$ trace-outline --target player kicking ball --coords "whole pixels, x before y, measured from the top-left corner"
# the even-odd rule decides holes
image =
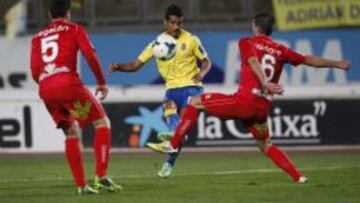
[[[39,86],[39,95],[47,108],[58,128],[62,129],[66,136],[65,143],[65,154],[73,176],[75,183],[78,188],[78,194],[98,194],[100,189],[104,188],[111,192],[116,192],[122,190],[122,187],[113,182],[107,175],[107,171],[110,154],[111,140],[111,130],[109,120],[102,106],[99,102],[82,83],[77,72],[78,51],[80,50],[85,57],[92,71],[96,77],[97,82],[96,93],[100,93],[102,100],[108,95],[108,89],[106,85],[100,62],[84,28],[70,21],[70,0],[51,0],[49,6],[49,14],[51,18],[51,23],[39,32],[32,38],[31,61],[31,70],[33,78]],[[94,146],[94,150],[96,165],[96,172],[94,188],[90,187],[85,178],[82,156],[80,147],[79,128],[78,124],[82,127],[91,122],[95,130]]]
[[[165,11],[164,20],[164,25],[165,31],[161,34],[171,36],[176,42],[176,54],[171,58],[166,60],[158,59],[154,53],[154,42],[150,43],[134,61],[127,63],[114,63],[109,66],[109,73],[118,72],[135,72],[141,68],[153,58],[156,58],[157,67],[160,74],[165,81],[166,88],[167,88],[163,103],[164,115],[170,132],[174,132],[179,121],[179,117],[184,111],[190,97],[200,95],[203,91],[203,87],[202,80],[209,71],[211,66],[211,63],[206,52],[198,38],[182,28],[184,19],[182,9],[176,5],[169,5]],[[169,154],[167,158],[158,173],[158,177],[166,178],[171,175],[181,149],[181,142],[177,148],[176,152]],[[157,136],[159,140],[165,141],[170,139],[173,133],[165,132],[160,132]],[[201,64],[198,68],[197,61]]]
[[[266,13],[260,13],[254,17],[252,25],[253,36],[245,38],[239,40],[239,46],[241,58],[240,84],[237,92],[231,95],[216,93],[210,93],[192,97],[189,104],[186,109],[177,126],[173,137],[170,141],[157,144],[148,142],[147,146],[154,151],[165,153],[171,153],[175,151],[182,142],[183,138],[194,126],[201,110],[209,113],[222,119],[240,119],[256,140],[258,146],[263,153],[277,166],[289,175],[295,182],[302,183],[307,182],[307,178],[300,172],[286,154],[286,153],[270,142],[269,131],[267,120],[272,99],[274,94],[283,94],[284,90],[282,86],[278,84],[284,63],[289,63],[296,66],[302,64],[314,67],[321,68],[331,67],[343,70],[348,70],[350,63],[344,60],[338,61],[330,60],[314,56],[304,56],[272,40],[270,36],[273,30],[274,17]]]

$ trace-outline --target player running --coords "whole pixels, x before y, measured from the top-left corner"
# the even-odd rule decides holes
[[[164,114],[168,127],[171,132],[161,132],[158,134],[158,138],[163,141],[170,139],[179,121],[179,114],[181,115],[188,103],[189,98],[193,96],[199,95],[203,92],[202,81],[205,76],[210,70],[211,64],[206,52],[198,38],[182,28],[183,22],[183,12],[177,5],[171,5],[166,8],[164,22],[165,32],[176,39],[177,49],[175,56],[169,60],[163,61],[158,59],[156,60],[159,73],[165,81],[165,84],[167,89],[163,104]],[[138,70],[152,58],[153,58],[152,43],[150,43],[138,57],[135,61],[128,63],[115,63],[110,65],[109,70],[110,73],[117,71],[126,72],[133,72]],[[182,143],[179,143],[177,150],[169,154],[167,159],[158,173],[158,176],[165,178],[171,175],[177,157],[180,152]],[[197,59],[201,64],[200,70],[197,65]]]
[[[75,183],[78,188],[78,194],[99,194],[98,189],[105,188],[111,192],[121,191],[122,187],[114,183],[107,175],[107,171],[110,153],[111,141],[111,132],[109,120],[101,104],[82,83],[77,72],[78,51],[80,50],[85,57],[89,65],[97,80],[96,95],[100,93],[102,100],[107,97],[108,91],[102,70],[100,62],[84,28],[70,21],[70,0],[52,0],[49,5],[49,14],[51,18],[51,23],[39,32],[32,38],[31,61],[31,69],[33,78],[39,86],[39,94],[57,127],[62,129],[66,137],[65,144],[65,154],[73,176]],[[85,179],[80,144],[78,123],[82,127],[91,122],[95,130],[94,151],[96,164],[95,189],[89,186]]]
[[[240,119],[256,140],[260,150],[280,168],[290,175],[295,182],[304,183],[308,180],[296,167],[286,154],[286,153],[271,143],[267,121],[269,114],[269,110],[273,94],[283,94],[284,90],[282,86],[278,84],[282,69],[284,63],[289,63],[296,66],[300,64],[305,64],[309,66],[321,68],[326,67],[332,67],[344,70],[349,68],[350,62],[343,60],[339,61],[329,60],[314,56],[304,56],[274,41],[270,38],[275,20],[270,14],[264,13],[260,13],[254,17],[252,27],[254,35],[250,37],[239,40],[239,47],[241,55],[241,62],[240,83],[238,91],[235,94],[229,95],[218,93],[210,93],[192,97],[175,131],[173,138],[169,141],[158,144],[148,143],[148,147],[156,151],[166,153],[171,153],[177,150],[184,137],[193,127],[197,122],[200,111],[205,111],[218,117],[224,119]]]

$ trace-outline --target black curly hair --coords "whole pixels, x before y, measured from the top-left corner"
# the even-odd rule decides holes
[[[71,2],[70,0],[51,0],[49,4],[49,11],[52,19],[53,18],[58,18],[65,17],[67,12],[68,12],[70,8]]]
[[[183,15],[182,9],[178,6],[174,4],[172,4],[168,6],[165,12],[165,19],[168,20],[169,20],[170,16],[173,15],[178,17],[182,17]]]
[[[270,35],[272,34],[274,25],[275,23],[275,19],[271,14],[267,13],[263,12],[265,13],[260,13],[254,16],[253,21],[255,25],[256,26],[260,28],[262,33],[269,36]]]

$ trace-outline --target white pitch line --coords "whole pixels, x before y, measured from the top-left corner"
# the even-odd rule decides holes
[[[281,170],[279,169],[259,169],[255,170],[250,170],[228,171],[219,171],[211,172],[189,173],[176,173],[171,176],[178,177],[198,176],[213,175],[219,176],[224,175],[245,174],[260,173],[264,173],[281,172]],[[27,178],[23,179],[4,179],[0,180],[0,184],[11,183],[32,182],[37,182],[66,181],[70,181],[73,179],[61,178],[35,178],[33,179]],[[328,170],[334,170],[348,168],[360,168],[359,166],[349,166],[345,167],[337,166],[330,166],[330,167],[308,168],[303,168],[299,170],[303,171],[307,171]],[[113,177],[111,178],[118,179],[129,179],[150,178],[156,178],[156,176],[154,175],[125,175],[123,176]]]

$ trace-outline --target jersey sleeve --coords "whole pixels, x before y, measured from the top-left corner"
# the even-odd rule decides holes
[[[250,40],[248,39],[241,39],[239,42],[239,50],[241,55],[241,59],[244,63],[248,63],[247,62],[249,58],[255,56],[256,58],[256,54],[255,52],[252,44]]]
[[[80,49],[82,53],[85,53],[90,51],[95,50],[95,48],[91,42],[89,37],[84,28],[80,26],[77,26],[76,33],[77,40],[79,44]]]
[[[31,48],[31,52],[30,61],[31,71],[32,77],[37,84],[39,82],[39,78],[41,70],[41,59],[39,54],[40,54],[38,43],[37,45],[36,42],[35,38],[32,39]]]
[[[208,55],[202,44],[200,40],[197,36],[193,36],[194,38],[194,46],[195,44],[193,52],[198,59],[202,60],[208,57]]]
[[[304,55],[303,55],[292,50],[286,47],[284,47],[285,51],[284,53],[285,53],[284,57],[285,57],[284,59],[286,63],[289,63],[295,66],[297,66],[304,63],[305,59]]]
[[[91,42],[88,35],[85,30],[85,29],[80,26],[77,26],[77,29],[76,36],[80,49],[82,53],[86,59],[89,66],[94,75],[95,75],[97,82],[98,85],[105,85],[105,79],[104,74],[103,74],[101,65],[96,53],[95,48]]]
[[[153,45],[153,42],[152,42],[148,44],[143,51],[142,51],[138,57],[138,61],[139,60],[143,63],[145,63],[149,61],[153,56],[153,53],[152,49]]]

